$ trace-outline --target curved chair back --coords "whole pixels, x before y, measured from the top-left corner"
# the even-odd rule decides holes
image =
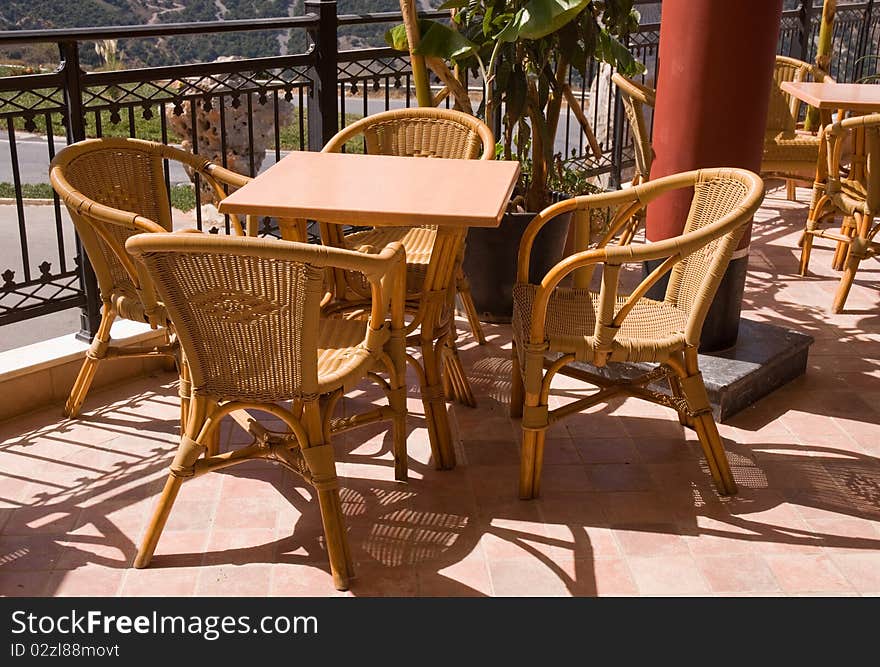
[[[155,296],[140,267],[136,266],[123,247],[127,239],[138,233],[172,231],[170,196],[165,184],[164,160],[177,161],[210,182],[220,198],[225,195],[222,184],[241,186],[249,179],[224,169],[199,156],[160,143],[126,138],[103,138],[83,141],[66,147],[55,156],[50,165],[50,179],[53,187],[67,207],[95,272],[104,301],[116,300],[130,306],[118,314],[131,319],[142,319],[142,314],[133,311],[142,308],[148,317],[155,307]],[[123,300],[116,299],[123,294],[130,298]],[[132,309],[139,300],[141,304]]]
[[[519,254],[518,283],[528,283],[528,257],[535,236],[543,225],[563,212],[608,207],[617,211],[605,238],[595,248],[579,252],[562,260],[543,279],[535,299],[535,313],[532,318],[531,340],[536,343],[543,340],[543,319],[552,292],[566,276],[578,270],[602,264],[602,286],[595,323],[596,355],[610,354],[621,325],[636,304],[659,279],[670,273],[664,301],[687,315],[685,338],[688,345],[698,346],[704,320],[728,264],[742,236],[744,229],[763,199],[763,182],[757,175],[747,170],[730,168],[712,168],[667,176],[617,192],[579,197],[552,205],[536,216],[523,235]],[[656,242],[634,245],[627,243],[609,245],[610,241],[629,226],[633,217],[664,192],[683,188],[694,188],[692,203],[682,235]],[[657,260],[664,261],[627,296],[619,296],[619,280],[621,266]],[[638,350],[630,349],[634,356],[638,358]],[[646,331],[645,339],[650,339],[650,332]]]
[[[850,210],[862,211],[873,217],[880,215],[880,113],[876,113],[848,118],[828,126],[825,130],[827,141],[827,191],[829,195],[848,199],[847,206]],[[852,164],[844,170],[843,157],[846,137],[854,130],[859,128],[864,132],[864,164]],[[857,169],[860,173],[857,181],[853,174]]]
[[[649,179],[651,166],[654,156],[644,110],[645,106],[653,108],[655,104],[655,90],[615,72],[612,76],[612,80],[621,92],[621,98],[633,138],[635,163],[635,172],[633,180],[633,184],[643,183]]]
[[[417,107],[383,112],[366,117],[347,126],[327,142],[321,152],[342,152],[346,142],[362,134],[364,142],[364,151],[368,154],[419,157],[492,160],[495,155],[495,140],[490,128],[480,120],[464,112],[427,107]]]
[[[780,83],[787,81],[797,82],[806,81],[834,81],[829,75],[814,65],[794,58],[783,56],[776,56],[773,77],[774,84],[771,89],[767,120],[766,131],[775,133],[782,132],[792,132],[796,130],[802,102],[781,89]]]
[[[392,262],[403,259],[398,243],[374,255],[280,240],[193,234],[148,234],[129,239],[125,247],[145,264],[178,335],[191,374],[194,396],[204,395],[224,400],[271,402],[296,399],[316,400],[321,391],[319,375],[329,375],[343,366],[342,360],[324,359],[319,363],[320,302],[323,296],[324,268],[339,267],[363,273],[373,289],[373,308],[370,321],[365,322],[359,354],[379,355],[384,341],[375,332],[386,332],[385,315],[391,291],[381,283]]]

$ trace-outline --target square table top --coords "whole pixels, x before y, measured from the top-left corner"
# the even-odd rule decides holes
[[[782,90],[819,109],[832,110],[843,109],[859,112],[868,112],[880,111],[880,85],[872,84],[839,83],[825,82],[791,82],[787,81],[780,84]]]
[[[373,226],[400,226],[433,225],[479,227],[498,227],[519,174],[519,163],[514,161],[435,159],[371,155],[294,151],[221,202],[218,209],[222,213],[251,214],[272,216],[284,219],[313,219],[330,223]]]

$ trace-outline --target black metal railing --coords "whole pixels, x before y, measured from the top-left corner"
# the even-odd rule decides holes
[[[0,247],[0,326],[74,307],[82,308],[82,335],[88,338],[97,326],[100,302],[87,260],[79,248],[69,220],[56,196],[42,185],[47,207],[30,206],[26,192],[48,182],[48,162],[64,144],[94,136],[129,136],[181,144],[196,152],[214,151],[211,157],[252,176],[292,149],[316,150],[353,118],[415,103],[408,57],[386,47],[339,50],[337,37],[351,26],[399,22],[399,13],[337,15],[334,0],[306,0],[304,16],[202,23],[0,32],[0,48],[40,43],[58,45],[58,67],[52,72],[0,76],[0,130],[9,149],[0,148],[0,183],[7,181],[12,185],[11,212],[0,216],[5,241]],[[168,66],[84,71],[80,61],[97,40],[191,39],[222,33],[250,33],[269,30],[307,32],[309,46],[300,53]],[[573,115],[566,114],[555,142],[558,153],[614,188],[632,161],[632,145],[609,69],[593,61],[585,80],[573,74],[570,84],[587,113],[601,149],[601,157],[592,153]],[[880,37],[880,12],[872,1],[838,5],[831,73],[840,81],[853,81],[876,71]],[[784,12],[778,52],[809,60],[814,56],[821,0]],[[654,84],[658,65],[659,1],[642,0],[643,24],[630,38],[630,48],[647,67],[643,80]],[[190,188],[193,222],[200,228],[220,230],[229,221],[204,218],[200,187]],[[166,164],[165,183],[170,192],[190,177]],[[261,229],[264,234],[278,233],[268,218]],[[428,12],[426,17],[446,17],[446,12]],[[480,82],[470,81],[477,96]]]

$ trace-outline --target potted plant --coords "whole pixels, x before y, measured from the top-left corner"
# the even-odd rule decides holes
[[[594,58],[607,63],[629,77],[644,70],[619,39],[635,30],[639,19],[632,0],[450,0],[440,7],[452,10],[451,25],[424,20],[418,22],[420,37],[411,54],[428,62],[445,61],[476,73],[484,88],[483,99],[475,114],[495,127],[499,118],[502,130],[497,149],[499,159],[518,159],[524,168],[507,219],[502,223],[504,234],[494,230],[471,230],[465,262],[477,308],[485,319],[500,321],[509,318],[519,236],[533,216],[557,198],[553,185],[579,180],[577,173],[567,169],[553,149],[564,101],[577,104],[567,81],[572,70],[586,81],[589,61]],[[538,237],[533,253],[535,273],[548,269],[560,258],[567,233],[567,224],[548,225]],[[385,36],[390,45],[402,50],[409,49],[405,25],[394,27]],[[582,194],[568,190],[565,195]]]

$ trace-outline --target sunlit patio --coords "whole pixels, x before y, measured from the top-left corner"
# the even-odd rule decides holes
[[[540,499],[517,499],[520,425],[508,417],[510,327],[485,325],[490,344],[479,347],[467,333],[458,342],[479,406],[475,409],[449,404],[458,467],[448,472],[433,469],[416,377],[409,377],[409,483],[394,482],[389,434],[383,425],[337,437],[334,443],[356,577],[347,593],[335,591],[329,571],[320,517],[311,486],[279,466],[254,461],[185,483],[149,568],[136,571],[131,566],[178,441],[179,398],[175,374],[160,372],[90,393],[80,419],[62,420],[60,404],[0,423],[0,594],[10,596],[128,595],[580,596],[603,595],[880,595],[880,327],[877,260],[863,263],[843,314],[827,311],[840,275],[831,269],[831,244],[817,240],[809,277],[798,276],[798,243],[810,190],[798,189],[800,203],[787,201],[778,182],[773,182],[754,225],[743,315],[813,335],[807,373],[719,426],[740,494],[722,498],[713,487],[694,433],[680,425],[673,410],[628,399],[593,409],[550,427]],[[245,434],[231,423],[224,426],[222,448],[244,442]],[[551,398],[551,408],[572,398],[561,376]],[[345,398],[347,410],[379,396],[355,390]]]

